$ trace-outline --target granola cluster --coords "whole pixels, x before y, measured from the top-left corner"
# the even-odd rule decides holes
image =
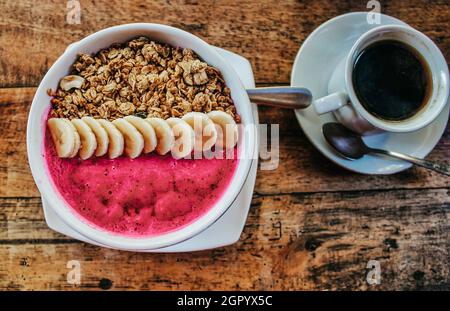
[[[202,112],[209,112],[213,110],[222,110],[233,116],[236,122],[240,122],[239,116],[236,112],[229,90],[224,81],[219,70],[200,60],[198,56],[190,49],[182,49],[164,44],[157,43],[145,37],[140,37],[120,45],[115,45],[100,51],[94,56],[82,53],[72,67],[71,83],[67,88],[62,86],[62,81],[55,93],[50,93],[53,97],[51,101],[52,107],[51,116],[71,119],[86,116],[107,119],[111,121],[129,115],[136,115],[142,117],[159,117],[165,119],[172,117],[180,117],[191,111]]]

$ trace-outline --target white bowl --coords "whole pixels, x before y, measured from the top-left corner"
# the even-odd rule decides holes
[[[45,199],[50,202],[58,216],[69,226],[81,234],[97,242],[112,248],[127,250],[146,250],[160,248],[172,245],[190,238],[204,230],[212,224],[230,207],[242,188],[249,172],[253,156],[256,150],[256,134],[254,125],[255,121],[253,117],[250,102],[245,89],[234,69],[208,44],[199,38],[185,31],[165,25],[141,23],[111,27],[92,34],[78,42],[71,44],[52,66],[42,80],[34,97],[28,119],[27,134],[27,146],[29,162],[33,176],[39,190]],[[78,53],[85,53],[92,54],[115,43],[121,43],[140,35],[174,46],[190,48],[200,56],[204,61],[220,70],[231,92],[232,97],[245,129],[241,136],[240,149],[240,159],[234,175],[225,193],[208,212],[190,224],[177,230],[161,235],[146,237],[127,237],[101,230],[91,225],[70,208],[55,188],[47,171],[44,154],[44,141],[45,119],[50,103],[50,97],[47,93],[48,89],[56,89],[60,79],[69,73],[71,66],[77,57]]]

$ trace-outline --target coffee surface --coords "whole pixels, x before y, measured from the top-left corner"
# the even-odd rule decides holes
[[[404,120],[414,116],[427,103],[429,95],[431,92],[431,80],[430,71],[428,65],[419,53],[413,48],[401,42],[390,40],[377,42],[365,48],[357,57],[353,70],[353,84],[357,97],[366,110],[379,118],[392,121]]]

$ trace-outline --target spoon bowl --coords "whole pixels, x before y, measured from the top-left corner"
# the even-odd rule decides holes
[[[368,148],[363,141],[360,135],[359,135],[343,126],[342,124],[338,123],[325,123],[322,128],[323,134],[327,142],[337,151],[346,158],[354,160],[355,159],[359,159],[369,152]]]

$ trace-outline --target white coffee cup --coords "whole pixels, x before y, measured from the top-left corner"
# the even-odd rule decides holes
[[[347,127],[361,134],[367,135],[383,131],[396,132],[410,132],[418,130],[426,126],[435,120],[447,103],[449,92],[449,71],[444,57],[438,47],[426,36],[420,32],[408,26],[398,25],[388,25],[374,28],[362,35],[355,43],[347,55],[336,68],[330,80],[328,87],[329,95],[315,100],[314,105],[315,111],[319,114],[333,112],[337,120]],[[410,118],[399,121],[391,121],[382,119],[372,114],[364,108],[358,99],[354,90],[352,77],[355,61],[362,50],[373,43],[386,40],[392,40],[399,41],[412,47],[419,52],[428,64],[431,73],[432,83],[432,91],[427,103],[420,111]]]

